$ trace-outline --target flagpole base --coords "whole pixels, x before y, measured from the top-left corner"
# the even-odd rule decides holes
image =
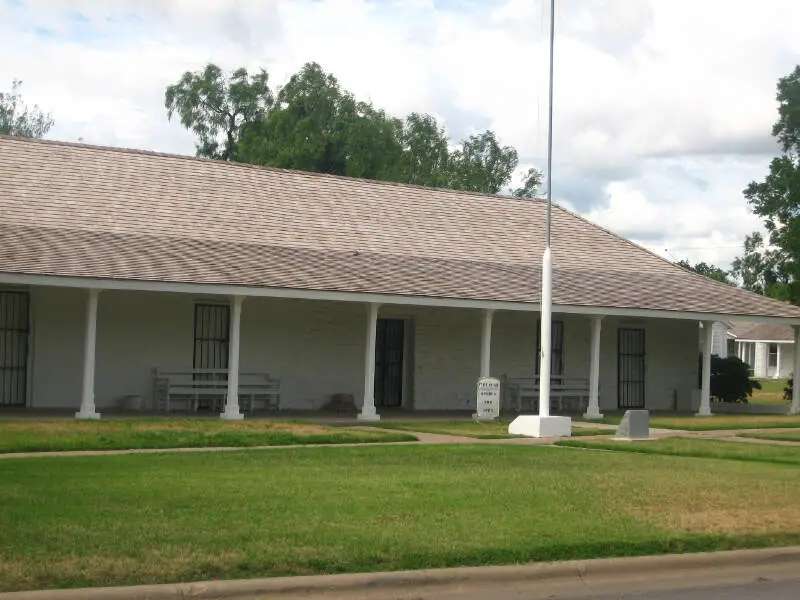
[[[537,438],[546,438],[571,437],[571,417],[556,416],[520,415],[510,423],[508,430],[510,435],[518,435]]]

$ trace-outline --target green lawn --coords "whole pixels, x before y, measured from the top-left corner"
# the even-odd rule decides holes
[[[760,390],[754,390],[749,402],[755,404],[775,404],[784,405],[789,403],[783,399],[784,389],[787,385],[789,379],[757,379],[762,387]]]
[[[268,445],[362,443],[390,441],[412,441],[417,439],[409,435],[366,431],[299,422],[258,420],[228,422],[217,419],[187,418],[150,418],[146,419],[110,419],[99,421],[50,420],[0,420],[0,453],[35,451],[93,450],[196,447],[242,447]]]
[[[408,569],[711,550],[800,543],[800,479],[797,468],[784,465],[601,452],[548,447],[467,445],[451,446],[379,446],[375,445],[193,454],[182,453],[0,460],[0,590],[131,584],[301,574]]]
[[[800,443],[800,431],[795,431],[791,432],[777,432],[769,433],[747,434],[742,434],[737,437],[754,438],[759,439],[783,441],[796,442]]]
[[[730,430],[766,428],[800,428],[800,416],[768,415],[715,415],[711,417],[697,417],[693,416],[681,417],[650,417],[650,428],[656,428],[671,429],[693,431]],[[618,424],[621,420],[621,416],[608,416],[597,422],[609,424]]]
[[[488,422],[484,423],[471,421],[413,421],[409,422],[382,422],[373,426],[385,429],[440,434],[468,437],[479,439],[504,439],[516,437],[508,434],[509,422]],[[583,428],[573,427],[572,436],[607,435],[612,435],[614,431],[595,428]]]
[[[555,443],[562,446],[609,450],[618,452],[652,454],[689,457],[731,459],[739,461],[762,462],[800,466],[800,445],[796,448],[784,446],[755,444],[744,442],[740,443],[700,439],[678,438],[668,438],[655,441],[637,442],[602,440],[582,440],[578,441],[564,440]]]

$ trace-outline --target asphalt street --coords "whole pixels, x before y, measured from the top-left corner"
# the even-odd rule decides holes
[[[789,563],[751,568],[738,566],[668,572],[662,575],[631,573],[608,577],[582,577],[562,580],[517,582],[506,584],[450,584],[399,591],[375,589],[356,592],[281,596],[285,600],[318,598],[328,600],[458,600],[720,600],[800,600],[800,564]]]
[[[709,587],[687,588],[665,591],[656,591],[629,593],[620,593],[597,596],[590,596],[595,600],[796,600],[800,599],[800,580],[794,581],[772,581],[733,585],[722,585]],[[562,597],[556,596],[551,596],[555,600]],[[525,596],[517,596],[521,599]],[[567,596],[562,600],[568,600]]]

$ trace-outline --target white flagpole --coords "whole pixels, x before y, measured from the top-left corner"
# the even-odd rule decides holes
[[[554,39],[555,17],[555,0],[550,1],[550,47],[549,80],[548,127],[547,165],[547,189],[546,244],[542,261],[541,319],[540,356],[539,417],[548,417],[550,413],[551,338],[552,324],[552,262],[550,242],[551,234],[552,171],[553,122]]]
[[[541,322],[539,377],[539,415],[518,415],[509,426],[509,433],[513,435],[522,435],[532,437],[559,437],[571,435],[571,417],[550,415],[552,306],[552,263],[550,242],[551,238],[552,169],[553,125],[554,34],[555,26],[555,0],[550,0],[550,47],[548,129],[547,186],[546,243],[542,261]]]

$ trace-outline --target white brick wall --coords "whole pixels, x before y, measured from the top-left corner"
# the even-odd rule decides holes
[[[282,381],[282,404],[289,408],[318,408],[334,393],[352,393],[360,405],[363,386],[367,307],[359,304],[250,298],[243,303],[240,368],[246,371],[267,371]],[[124,395],[142,395],[152,407],[152,369],[158,367],[169,369],[191,368],[193,348],[193,306],[195,301],[210,302],[210,298],[185,295],[104,291],[99,298],[96,385],[97,407],[117,406]],[[407,358],[408,378],[404,405],[419,409],[473,409],[480,361],[482,311],[461,309],[383,307],[380,316],[406,319],[410,322]],[[32,406],[74,408],[79,406],[86,291],[40,287],[32,292]],[[687,405],[696,385],[698,348],[697,323],[689,321],[604,319],[601,341],[600,407],[607,410],[617,408],[617,331],[619,327],[644,327],[646,331],[647,408],[671,409],[677,399],[679,406]],[[495,315],[492,345],[492,375],[532,376],[536,359],[536,313],[499,312]],[[589,378],[590,321],[589,317],[553,315],[564,322],[565,376]]]

